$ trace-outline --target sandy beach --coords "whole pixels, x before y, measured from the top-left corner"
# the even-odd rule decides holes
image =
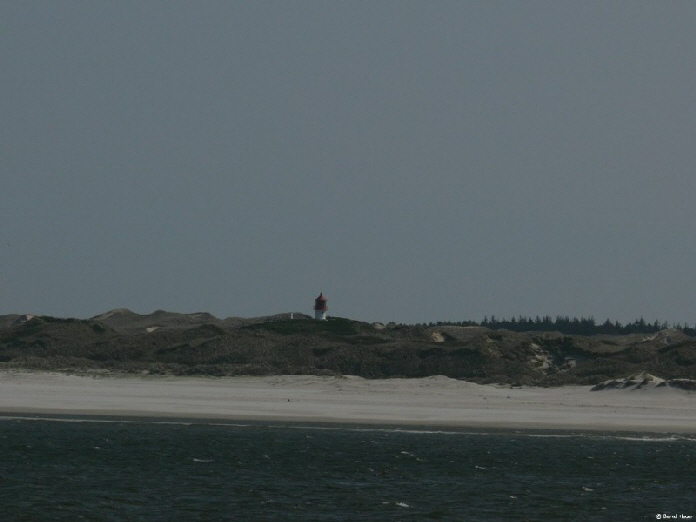
[[[95,415],[222,419],[244,421],[311,422],[400,425],[466,428],[553,429],[696,433],[696,393],[669,388],[591,391],[589,387],[572,386],[557,388],[514,388],[475,384],[439,376],[419,379],[368,380],[357,377],[282,376],[217,378],[189,377],[82,376],[34,372],[1,372],[0,377],[0,413],[4,415],[28,414]]]

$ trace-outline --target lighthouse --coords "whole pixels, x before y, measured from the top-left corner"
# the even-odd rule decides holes
[[[326,313],[328,309],[327,304],[327,299],[323,295],[323,293],[319,293],[321,294],[315,299],[314,309],[315,313],[315,320],[326,320]]]

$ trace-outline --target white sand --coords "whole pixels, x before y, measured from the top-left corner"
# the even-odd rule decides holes
[[[4,414],[52,414],[149,416],[270,421],[336,422],[488,428],[606,430],[660,432],[696,432],[696,393],[666,388],[591,392],[589,387],[572,386],[552,389],[530,388],[514,389],[469,383],[438,376],[420,379],[367,380],[356,377],[280,376],[215,378],[106,376],[102,377],[86,377],[49,373],[25,372],[0,372],[0,411]]]

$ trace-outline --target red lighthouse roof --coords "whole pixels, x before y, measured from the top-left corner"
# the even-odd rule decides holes
[[[323,296],[322,292],[315,300],[314,310],[317,311],[324,311],[324,312],[328,309],[327,305],[327,301],[326,297]]]

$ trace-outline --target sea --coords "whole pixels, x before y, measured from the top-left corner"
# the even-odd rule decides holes
[[[589,521],[696,520],[696,435],[539,431],[457,430],[433,428],[347,425],[251,423],[128,418],[61,417],[0,416],[0,521],[426,521]]]

